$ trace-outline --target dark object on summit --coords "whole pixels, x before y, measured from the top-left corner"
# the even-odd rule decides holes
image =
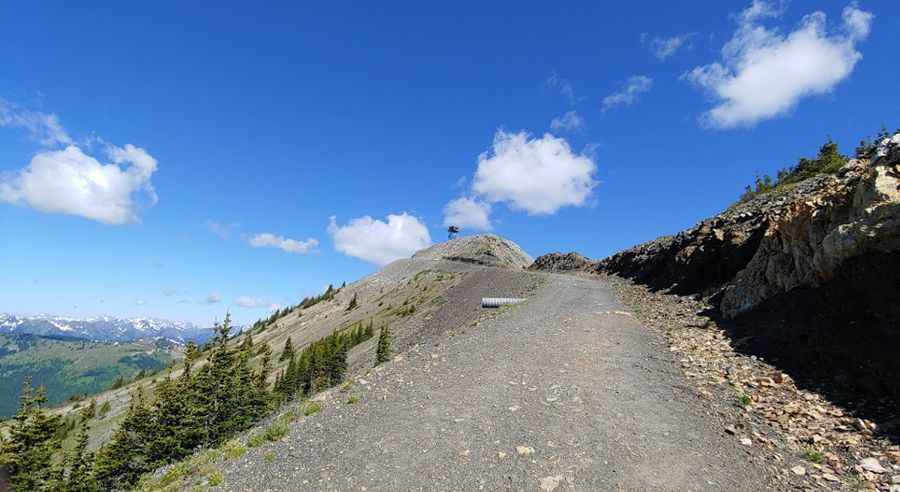
[[[460,232],[460,228],[457,226],[452,225],[448,227],[448,240],[454,238]]]

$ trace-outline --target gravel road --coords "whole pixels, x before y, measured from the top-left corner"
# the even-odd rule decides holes
[[[227,490],[760,490],[773,487],[765,473],[750,462],[747,453],[753,452],[725,433],[689,388],[663,340],[624,311],[601,280],[533,272],[545,280],[526,303],[509,309],[474,326],[470,323],[425,345],[421,344],[358,379],[348,391],[333,390],[321,396],[323,411],[295,422],[287,438],[252,449],[241,458],[218,464]],[[352,394],[359,403],[346,403]]]

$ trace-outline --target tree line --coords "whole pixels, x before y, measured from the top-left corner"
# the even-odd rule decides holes
[[[250,332],[243,334],[240,345],[230,344],[231,317],[226,315],[224,322],[216,325],[214,338],[205,351],[190,343],[186,349],[183,370],[178,376],[169,375],[155,384],[153,397],[149,398],[139,389],[133,396],[123,419],[111,438],[95,452],[88,450],[89,419],[96,411],[95,403],[82,411],[80,428],[71,451],[62,452],[62,430],[68,425],[61,417],[44,411],[46,400],[42,389],[26,384],[22,391],[19,410],[10,425],[8,436],[0,439],[0,466],[6,469],[14,490],[78,492],[129,489],[141,476],[169,463],[183,459],[199,449],[218,446],[236,434],[247,429],[287,401],[312,394],[340,383],[347,369],[346,355],[351,348],[373,337],[374,327],[372,322],[339,331],[317,341],[295,354],[289,338],[282,355],[282,360],[288,360],[287,368],[279,373],[271,390],[267,381],[272,368],[272,352],[269,346],[254,347]],[[389,347],[389,329],[382,327],[376,363],[382,362]],[[258,367],[253,369],[249,361],[255,356],[260,356]],[[205,365],[196,363],[203,353],[207,356]]]

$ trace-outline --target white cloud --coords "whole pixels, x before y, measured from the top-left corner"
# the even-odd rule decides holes
[[[683,78],[709,91],[716,100],[716,105],[702,116],[702,122],[717,129],[751,125],[787,113],[805,97],[828,93],[839,83],[848,77],[862,56],[856,48],[856,43],[866,38],[870,31],[873,14],[860,10],[853,2],[843,10],[843,29],[830,34],[826,31],[826,16],[821,10],[806,15],[795,29],[787,34],[761,25],[761,20],[779,17],[784,12],[783,4],[774,4],[760,0],[756,0],[737,17],[738,27],[733,36],[723,47],[721,61],[697,67],[683,75]]]
[[[289,253],[304,254],[310,252],[318,246],[319,242],[316,238],[309,238],[305,240],[297,240],[275,235],[270,233],[262,233],[251,236],[247,241],[252,247],[274,247]]]
[[[694,34],[695,33],[686,33],[667,38],[655,37],[650,40],[649,47],[655,57],[662,61],[675,54],[678,50],[687,45],[687,43]]]
[[[572,84],[566,79],[559,77],[554,71],[546,82],[546,86],[557,90],[568,100],[571,105],[573,105],[578,101]]]
[[[109,224],[121,224],[139,221],[138,208],[133,196],[142,193],[148,200],[148,205],[152,206],[158,201],[150,179],[157,167],[157,161],[143,149],[128,144],[123,147],[108,146],[106,150],[111,163],[104,164],[72,144],[61,150],[48,150],[37,153],[26,167],[13,174],[0,177],[0,201],[16,204],[24,204],[43,212],[75,215]]]
[[[221,295],[216,292],[211,292],[206,298],[204,302],[207,304],[215,304],[221,302]]]
[[[354,219],[344,226],[338,226],[335,217],[331,217],[328,229],[337,250],[349,256],[355,257],[381,266],[398,259],[410,257],[415,252],[429,246],[432,242],[427,227],[415,217],[405,213],[398,214],[388,214],[386,222],[367,216]]]
[[[652,78],[644,75],[635,75],[628,78],[623,85],[621,89],[605,97],[602,102],[603,111],[606,111],[614,107],[622,105],[630,105],[637,101],[640,95],[647,92],[651,89],[653,82]]]
[[[582,206],[597,182],[592,177],[597,168],[590,157],[573,153],[566,140],[546,133],[542,138],[533,138],[526,131],[511,134],[499,129],[495,135],[492,150],[481,154],[478,159],[478,166],[471,189],[489,203],[505,202],[513,209],[522,210],[530,214],[552,214],[563,206]]]
[[[444,208],[444,226],[449,226],[454,225],[463,228],[468,228],[478,230],[488,230],[493,229],[490,220],[491,205],[476,198],[461,197],[447,203]]]
[[[555,132],[571,132],[581,130],[584,126],[584,120],[575,110],[571,110],[558,117],[553,118],[550,125],[551,130]]]
[[[17,106],[5,100],[0,97],[0,127],[8,126],[22,128],[28,131],[31,138],[44,146],[49,147],[60,145],[70,145],[74,143],[70,136],[64,130],[56,114],[28,110]]]
[[[272,310],[277,309],[278,305],[270,302],[264,299],[250,296],[240,296],[234,299],[234,304],[242,308],[253,309],[266,308]]]
[[[135,304],[139,306],[145,305],[146,304],[146,300],[142,299],[136,299]]]

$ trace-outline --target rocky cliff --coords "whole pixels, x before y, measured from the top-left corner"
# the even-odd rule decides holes
[[[900,362],[895,354],[900,345],[900,133],[881,141],[866,157],[852,159],[835,174],[817,176],[775,191],[758,195],[673,236],[665,236],[593,262],[575,254],[555,253],[539,257],[531,268],[550,271],[582,271],[623,276],[656,289],[703,297],[716,307],[717,314],[747,336],[754,337],[767,355],[798,364],[816,363],[838,367],[839,378],[861,380],[873,390],[889,389],[900,395]]]

